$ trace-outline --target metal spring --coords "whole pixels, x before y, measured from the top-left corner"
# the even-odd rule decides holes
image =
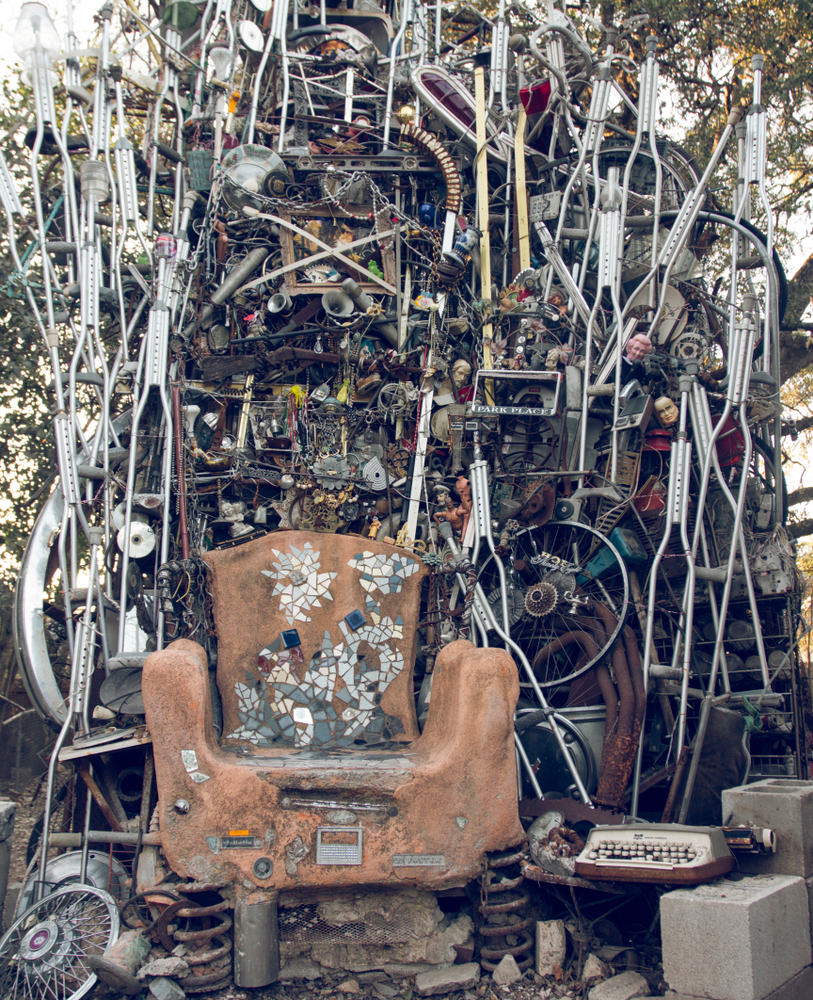
[[[498,872],[494,870],[518,864],[522,858],[522,853],[509,852],[491,855],[487,861],[487,866],[481,878],[481,903],[478,910],[486,921],[477,929],[483,940],[480,947],[480,964],[486,971],[493,971],[503,957],[510,955],[514,957],[520,972],[530,968],[533,962],[534,935],[527,930],[535,923],[533,916],[525,917],[521,915],[526,909],[529,899],[527,891],[520,886],[525,877],[521,874],[515,878],[504,878],[497,883]],[[498,922],[505,913],[519,916],[516,922],[507,923]]]
[[[187,994],[211,992],[222,988],[230,983],[232,960],[231,918],[224,913],[232,907],[228,899],[206,906],[197,906],[186,898],[171,904],[165,909],[158,923],[156,930],[164,948],[171,954],[177,944],[184,944],[187,950],[182,959],[193,968],[194,974],[183,979],[180,984]],[[176,918],[203,922],[197,929],[181,930],[169,922]]]

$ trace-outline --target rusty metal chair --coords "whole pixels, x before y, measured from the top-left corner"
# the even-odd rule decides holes
[[[509,654],[456,640],[437,659],[428,718],[422,733],[417,728],[412,679],[425,564],[403,549],[357,537],[294,531],[275,533],[235,548],[208,553],[217,641],[217,684],[223,704],[224,736],[218,744],[213,727],[207,656],[199,644],[181,639],[147,659],[142,680],[147,722],[154,744],[162,845],[169,865],[182,879],[233,884],[236,892],[236,955],[240,954],[241,925],[252,941],[273,930],[272,904],[278,891],[364,885],[404,885],[433,889],[463,885],[478,874],[487,852],[514,846],[525,837],[519,822],[512,717],[518,694],[518,673]],[[276,975],[266,959],[262,969],[237,970],[238,986],[263,985]]]

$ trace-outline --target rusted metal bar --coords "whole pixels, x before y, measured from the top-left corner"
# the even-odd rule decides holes
[[[186,503],[186,488],[185,471],[183,459],[183,426],[180,399],[180,387],[177,382],[172,384],[172,396],[175,457],[179,510],[179,529],[182,558],[186,561],[190,556],[190,547]]]
[[[574,876],[562,876],[553,874],[538,866],[527,864],[522,867],[526,879],[553,885],[566,886],[589,889],[619,895],[627,895],[636,890],[635,884],[616,885],[611,883],[600,883]]]
[[[677,763],[674,776],[666,802],[661,822],[666,823],[672,822],[672,817],[679,787],[691,752],[689,747],[684,747],[681,751]]]
[[[136,845],[138,838],[137,832],[121,831],[101,831],[91,830],[88,834],[88,842],[102,844],[111,844]],[[49,844],[54,847],[65,848],[71,848],[82,847],[82,833],[53,833],[49,839]],[[141,838],[141,845],[146,846],[161,846],[161,835],[157,833],[144,833]]]
[[[121,833],[123,831],[122,827],[92,775],[88,764],[84,763],[78,763],[77,768],[78,772],[84,781],[90,792],[113,831]]]

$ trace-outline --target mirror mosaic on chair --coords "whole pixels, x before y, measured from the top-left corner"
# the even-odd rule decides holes
[[[247,671],[245,682],[235,682],[240,725],[226,738],[244,740],[256,746],[349,747],[355,742],[368,744],[387,741],[404,729],[399,719],[386,713],[381,705],[384,692],[406,666],[397,643],[404,641],[404,618],[386,613],[374,596],[389,597],[401,594],[404,581],[419,571],[420,564],[402,554],[376,553],[368,549],[354,555],[346,564],[368,596],[363,613],[359,608],[342,618],[334,628],[324,630],[321,646],[306,662],[297,628],[285,630],[261,649],[256,663],[260,678]],[[273,569],[260,572],[274,582],[272,597],[279,597],[279,611],[290,625],[312,622],[314,608],[323,612],[333,600],[330,590],[340,573],[323,571],[319,553],[308,540],[300,547],[291,545],[288,551],[270,550],[274,557]]]

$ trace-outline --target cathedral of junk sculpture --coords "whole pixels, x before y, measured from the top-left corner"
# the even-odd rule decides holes
[[[754,56],[752,105],[734,108],[704,164],[658,133],[658,42],[640,18],[608,27],[585,15],[578,25],[552,0],[533,9],[501,1],[490,14],[409,0],[311,4],[300,0],[212,0],[136,6],[103,5],[91,48],[58,31],[41,3],[24,3],[13,41],[34,94],[29,177],[19,186],[0,154],[0,191],[18,283],[52,360],[58,483],[39,514],[21,567],[14,616],[20,666],[34,707],[58,730],[31,893],[3,946],[13,995],[50,995],[30,934],[55,935],[60,996],[82,996],[94,979],[76,955],[102,954],[119,927],[113,898],[91,888],[79,902],[53,901],[57,850],[74,847],[74,879],[85,883],[102,856],[107,891],[116,868],[90,842],[138,846],[137,890],[151,888],[146,858],[164,857],[165,896],[149,897],[154,916],[205,885],[239,916],[268,890],[312,884],[388,883],[389,868],[364,871],[381,831],[330,844],[320,804],[310,795],[313,829],[276,861],[267,836],[220,823],[212,772],[242,758],[317,768],[333,804],[365,799],[364,780],[337,785],[340,769],[370,767],[372,787],[414,750],[417,783],[423,747],[442,745],[431,707],[472,700],[446,737],[476,756],[488,717],[489,670],[512,671],[492,689],[510,722],[494,745],[512,814],[485,835],[488,850],[515,848],[541,800],[569,798],[606,815],[720,824],[719,790],[751,777],[807,775],[803,685],[796,658],[800,591],[781,471],[778,331],[787,295],[765,182],[767,116],[760,102],[762,58]],[[453,847],[427,850],[405,832],[387,863],[403,883],[438,888],[474,877],[485,851],[452,863]],[[110,931],[91,942],[67,933],[75,906],[105,907]],[[201,990],[228,978],[232,959],[226,945],[197,978]],[[211,854],[207,878],[188,859],[183,823]],[[723,281],[709,280],[709,249],[720,237]],[[69,685],[54,670],[57,646],[70,650]],[[229,881],[253,883],[257,899],[238,900]],[[729,196],[719,186],[721,163],[737,174]],[[636,84],[632,97],[619,84],[621,68]],[[728,770],[714,766],[729,738]],[[263,985],[243,968],[238,984]]]

